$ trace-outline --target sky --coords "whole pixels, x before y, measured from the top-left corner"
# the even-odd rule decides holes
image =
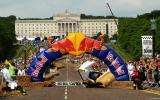
[[[4,16],[14,15],[21,18],[46,18],[50,17],[59,13],[63,13],[67,10],[69,12],[73,13],[82,14],[83,13],[87,15],[91,15],[102,16],[111,15],[111,14],[106,4],[108,2],[115,16],[122,17],[135,17],[138,15],[151,12],[153,10],[160,10],[160,0],[0,0],[0,16],[6,17]]]

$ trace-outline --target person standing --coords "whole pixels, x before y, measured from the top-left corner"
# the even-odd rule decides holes
[[[153,78],[152,77],[153,71],[152,67],[149,67],[148,72],[148,82],[151,83],[153,82]]]
[[[131,75],[132,77],[131,78],[133,79],[131,79],[133,82],[133,88],[134,90],[138,89],[138,90],[143,88],[142,85],[142,81],[139,76],[139,72],[135,69]]]
[[[13,63],[9,65],[9,72],[12,78],[15,80],[16,76],[16,71],[15,64]]]
[[[132,73],[134,72],[135,68],[133,64],[134,63],[130,61],[128,65],[127,64],[129,75],[131,81],[132,78]]]
[[[4,79],[7,81],[5,82],[9,82],[8,83],[13,81],[13,80],[10,75],[9,69],[9,65],[4,65],[4,68],[0,71],[3,73]]]
[[[18,69],[18,71],[17,75],[20,76],[24,76],[25,75],[25,71],[24,67],[22,67]]]
[[[158,66],[156,66],[156,68],[154,70],[154,75],[155,83],[159,84],[158,85],[158,87],[160,87],[159,80],[160,77],[159,74]]]
[[[5,65],[5,66],[1,71],[3,74],[5,80],[6,80],[8,87],[12,90],[13,90],[18,86],[16,81],[13,81],[13,80],[10,74],[9,69],[9,65]]]

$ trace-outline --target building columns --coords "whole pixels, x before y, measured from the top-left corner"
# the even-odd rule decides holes
[[[60,27],[61,25],[61,30],[60,30],[62,34],[63,32],[62,22],[61,24]]]
[[[62,23],[58,23],[58,29],[59,33],[65,33],[65,35],[67,31],[69,33],[74,32],[78,32],[80,30],[79,27],[78,23],[72,22],[66,23],[68,22],[64,23],[66,22]]]
[[[70,28],[70,23],[68,23],[68,33],[70,33],[70,29],[69,26]]]
[[[71,23],[71,32],[73,32],[73,23]]]

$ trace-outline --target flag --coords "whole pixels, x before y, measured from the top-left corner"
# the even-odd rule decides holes
[[[11,65],[11,63],[6,59],[4,63],[5,64],[7,65],[7,63],[10,67]]]

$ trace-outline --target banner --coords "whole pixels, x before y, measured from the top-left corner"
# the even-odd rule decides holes
[[[142,56],[146,58],[152,58],[153,52],[153,42],[152,38],[153,40],[152,36],[141,36],[142,40]]]

